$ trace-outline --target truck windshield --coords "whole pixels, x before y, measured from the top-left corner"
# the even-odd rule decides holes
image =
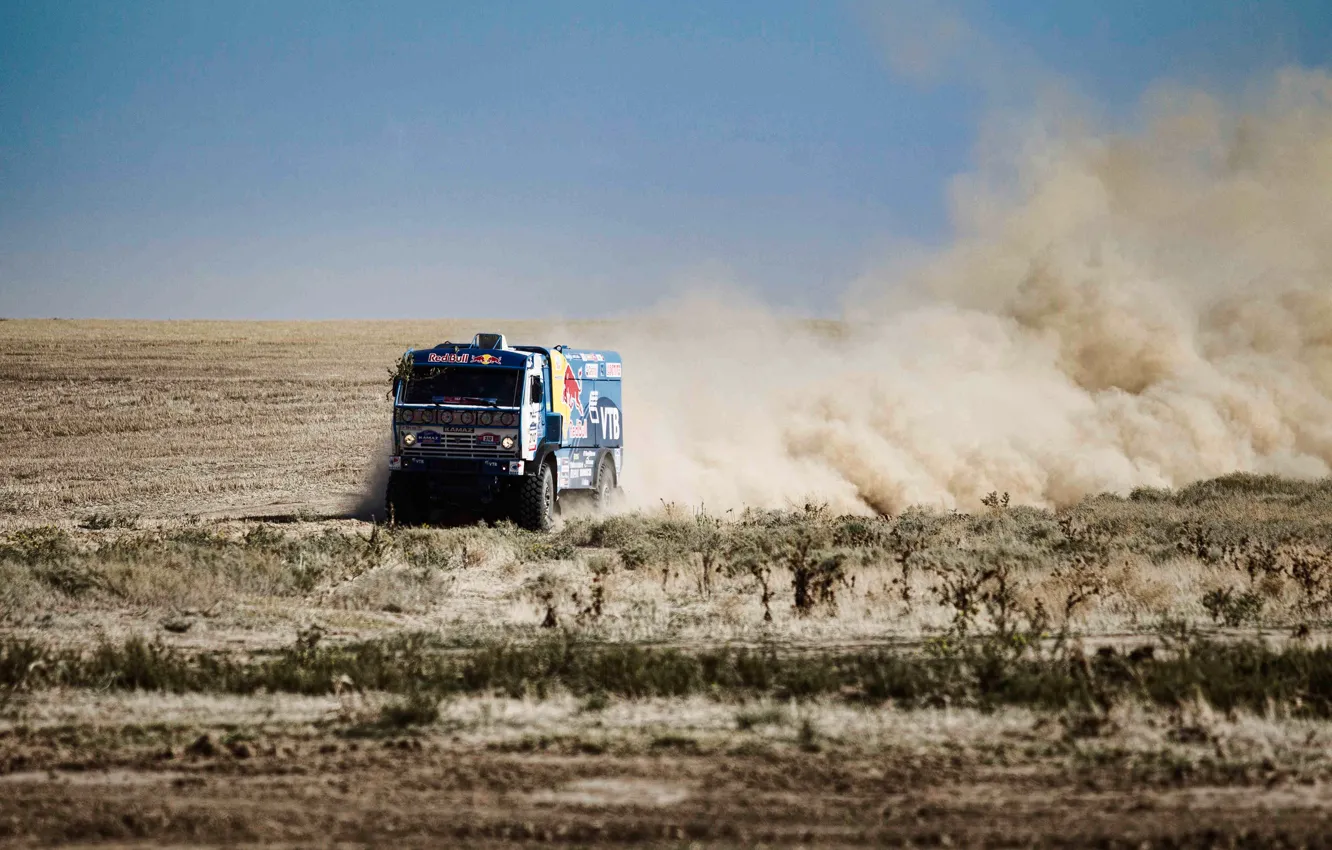
[[[416,368],[412,373],[403,391],[403,402],[407,404],[462,404],[516,407],[521,404],[521,370],[488,366],[443,366]]]

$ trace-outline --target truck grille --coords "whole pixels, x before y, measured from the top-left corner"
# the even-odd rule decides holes
[[[404,456],[413,457],[498,458],[517,458],[517,448],[506,450],[497,445],[487,444],[478,444],[473,433],[444,433],[438,445],[417,445],[403,451]]]

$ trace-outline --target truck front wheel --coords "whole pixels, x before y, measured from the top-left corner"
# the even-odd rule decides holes
[[[524,477],[518,496],[517,515],[518,524],[524,528],[534,531],[545,531],[552,527],[555,501],[555,481],[549,464],[543,462],[539,469],[532,474]]]

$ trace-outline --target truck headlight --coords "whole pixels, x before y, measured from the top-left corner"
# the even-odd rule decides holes
[[[402,440],[404,446],[413,446],[416,442],[416,434],[408,432],[404,434]]]
[[[511,450],[515,444],[514,438],[510,436],[506,436],[501,439],[500,446],[505,450]]]

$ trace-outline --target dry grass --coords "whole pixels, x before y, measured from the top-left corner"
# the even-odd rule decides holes
[[[1166,717],[1131,702],[1118,707],[1092,735],[1068,718],[1055,718],[1017,706],[986,712],[967,709],[900,709],[849,705],[832,700],[796,704],[761,699],[737,705],[700,697],[611,700],[596,704],[564,694],[537,700],[487,696],[464,696],[437,701],[438,717],[417,729],[423,734],[448,735],[456,747],[484,746],[500,750],[592,748],[630,752],[660,749],[666,740],[701,753],[809,748],[811,744],[838,754],[951,755],[967,762],[1007,762],[1026,756],[1056,757],[1072,764],[1107,760],[1160,766],[1221,761],[1237,766],[1280,767],[1308,777],[1332,775],[1332,725],[1323,720],[1236,713],[1226,716],[1194,704]],[[374,724],[392,700],[384,694],[351,692],[321,697],[274,694],[246,696],[189,694],[99,693],[57,689],[38,694],[0,716],[0,731],[32,734],[76,728],[123,737],[128,746],[150,729],[179,740],[210,730],[217,735],[304,737],[319,726],[353,734]]]
[[[1050,632],[1068,628],[1088,636],[1153,634],[1163,621],[1178,620],[1205,628],[1323,628],[1332,584],[1322,497],[1304,505],[1246,493],[1189,505],[1187,492],[1166,503],[1094,499],[1064,514],[1013,508],[975,516],[915,513],[890,520],[828,517],[820,513],[759,514],[710,524],[707,540],[696,537],[701,516],[680,510],[569,521],[555,536],[534,536],[513,528],[389,529],[349,520],[272,523],[240,520],[160,523],[146,529],[31,526],[0,534],[0,627],[18,634],[87,641],[147,630],[188,646],[220,641],[262,646],[287,642],[295,629],[313,621],[348,639],[406,629],[433,631],[456,643],[504,635],[525,639],[549,622],[600,640],[710,644],[739,641],[819,645],[918,640],[959,627],[959,593],[977,627],[994,626],[1000,603],[1018,620]],[[773,539],[801,534],[826,537],[814,555],[836,562],[836,574],[806,611],[796,607],[795,572],[785,553],[754,548],[754,533]],[[1236,518],[1210,532],[1198,523],[1218,512],[1238,513],[1235,501],[1249,502],[1255,522]],[[1220,610],[1208,602],[1222,592],[1251,606]],[[756,559],[771,597],[765,608]]]

